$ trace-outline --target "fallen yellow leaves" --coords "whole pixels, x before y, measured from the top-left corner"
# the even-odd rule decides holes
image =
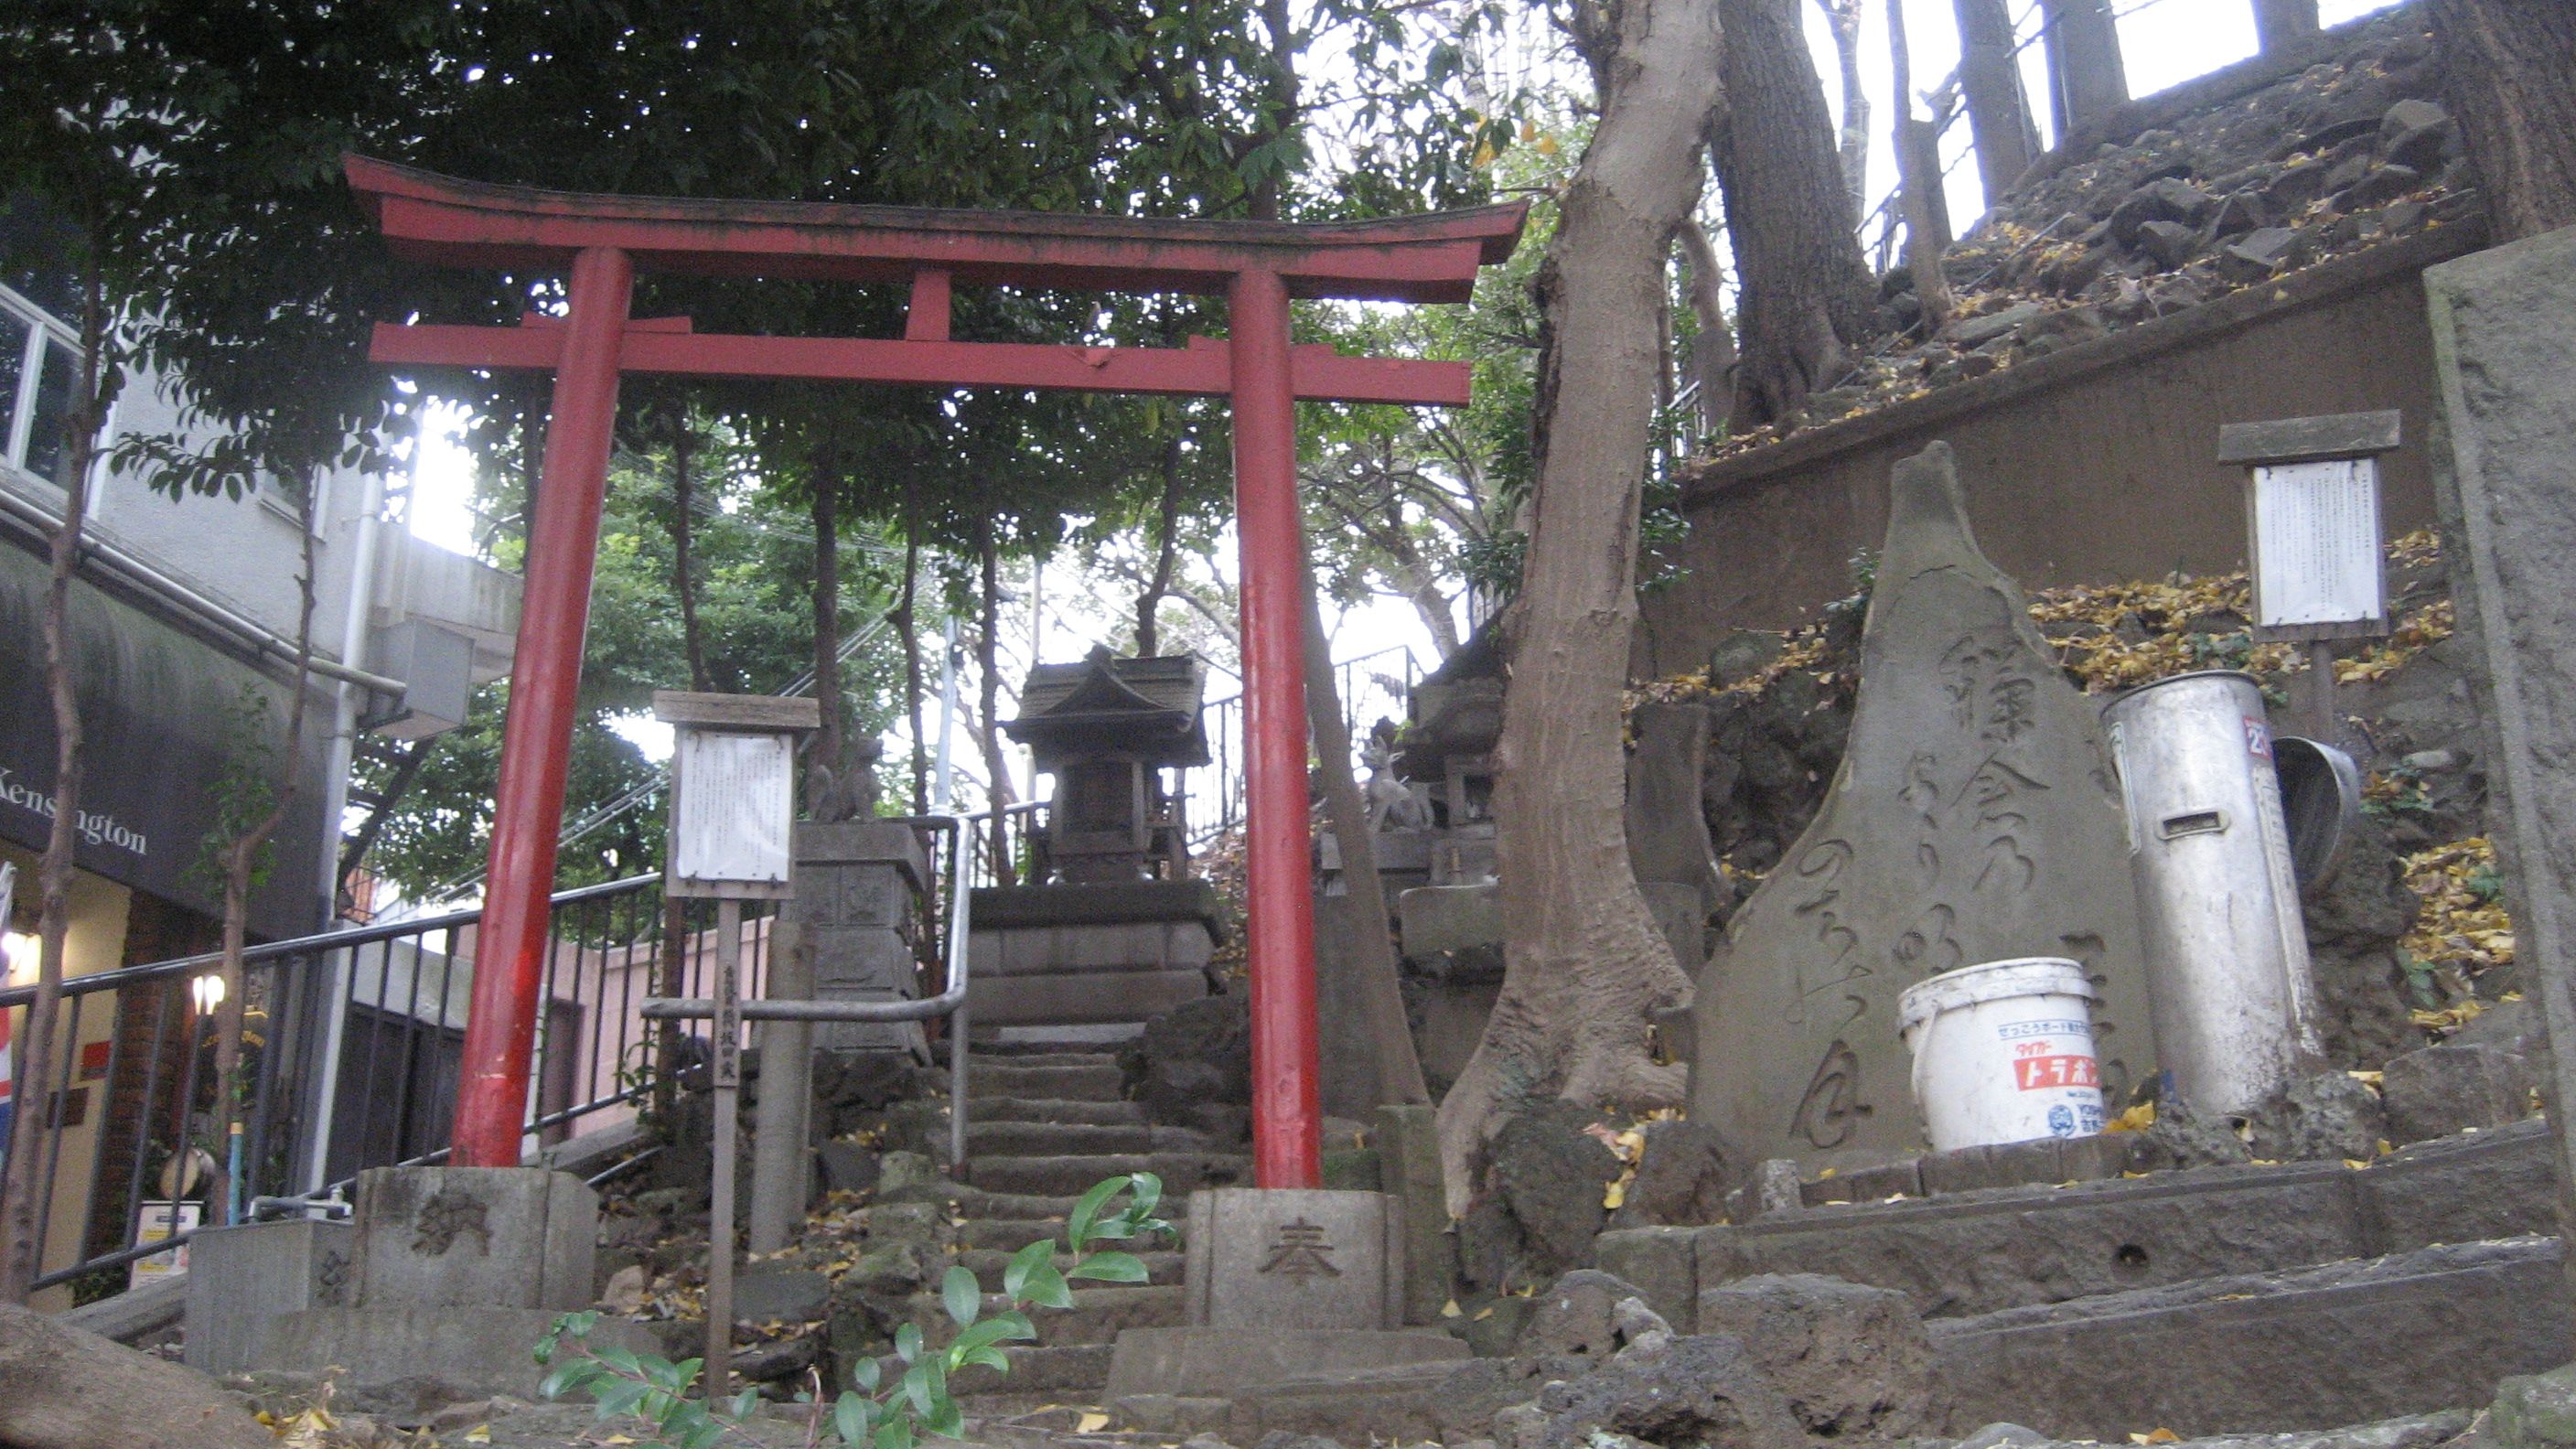
[[[2354,658],[2335,662],[2336,679],[2340,683],[2376,681],[2394,672],[2430,646],[2451,637],[2456,630],[2455,604],[2447,597],[2427,604],[2403,616],[2389,638]]]
[[[2081,680],[2088,692],[2113,692],[2193,670],[2232,668],[2257,673],[2282,673],[2305,667],[2293,645],[2253,642],[2245,622],[2252,610],[2248,576],[2239,572],[2202,578],[2176,574],[2164,580],[2048,589],[2033,595],[2029,613],[2060,656],[2060,662]]]
[[[2401,940],[2402,960],[2428,1007],[2415,1013],[2416,1024],[2438,1032],[2452,1031],[2485,1008],[2474,996],[2474,980],[2489,969],[2513,963],[2517,947],[2513,924],[2503,902],[2493,845],[2485,836],[2475,836],[2432,847],[2403,859],[2404,882],[2423,902],[2413,929]]]

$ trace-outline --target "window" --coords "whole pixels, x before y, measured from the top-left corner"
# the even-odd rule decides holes
[[[79,353],[61,326],[13,291],[0,286],[0,459],[58,484],[67,455],[65,434],[77,378]]]

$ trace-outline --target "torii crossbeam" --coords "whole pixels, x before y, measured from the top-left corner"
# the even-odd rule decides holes
[[[1256,1182],[1269,1188],[1319,1185],[1320,1145],[1307,793],[1294,405],[1296,398],[1452,406],[1468,401],[1468,364],[1350,357],[1288,341],[1292,297],[1427,303],[1467,301],[1479,266],[1505,260],[1521,235],[1525,203],[1372,222],[1310,224],[1095,217],[1035,213],[627,197],[481,184],[351,155],[345,172],[398,256],[437,265],[569,272],[568,313],[508,327],[378,324],[370,356],[389,365],[553,371],[553,402],[527,551],[522,607],[453,1141],[457,1165],[516,1166],[520,1158],[574,709],[621,372],[1230,396],[1233,412],[1245,700],[1247,900]],[[1230,337],[1159,349],[956,342],[948,332],[955,283],[1226,296]],[[681,320],[629,316],[636,270],[903,284],[910,290],[902,339],[705,335]]]

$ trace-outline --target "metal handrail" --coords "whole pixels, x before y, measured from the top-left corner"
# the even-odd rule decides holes
[[[311,952],[323,952],[479,923],[484,911],[475,906],[430,917],[420,917],[298,937],[246,947],[240,956],[244,965],[251,965]],[[217,951],[65,978],[61,987],[64,995],[84,994],[221,965],[225,956]],[[562,906],[630,890],[659,881],[661,876],[648,874],[557,892],[548,898],[551,905]],[[0,989],[0,1009],[24,1005],[35,999],[35,986]]]

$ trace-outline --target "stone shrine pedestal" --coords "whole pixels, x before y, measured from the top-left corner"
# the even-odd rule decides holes
[[[1212,1187],[1192,1195],[1185,1263],[1186,1328],[1131,1328],[1119,1334],[1105,1396],[1113,1403],[1133,1395],[1219,1398],[1320,1373],[1465,1358],[1465,1343],[1439,1330],[1403,1328],[1405,1219],[1400,1199],[1373,1192]]]
[[[1209,993],[1207,967],[1222,931],[1217,897],[1207,881],[1141,881],[982,888],[972,894],[968,1007],[974,1031],[1043,1026],[1137,1024]]]
[[[530,1351],[558,1316],[592,1303],[599,1197],[578,1176],[534,1168],[395,1167],[360,1173],[350,1226],[305,1222],[265,1224],[209,1236],[221,1244],[204,1262],[205,1279],[192,1272],[189,1362],[246,1369],[310,1372],[324,1363],[342,1368],[350,1385],[381,1385],[408,1378],[437,1378],[481,1392],[530,1397],[543,1373]],[[658,1339],[640,1325],[603,1316],[592,1334],[593,1343],[658,1353]],[[272,1305],[299,1299],[310,1305],[275,1311]]]

